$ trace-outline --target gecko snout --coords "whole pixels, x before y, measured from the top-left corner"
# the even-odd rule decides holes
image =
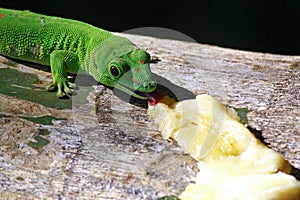
[[[155,90],[157,85],[156,82],[152,81],[148,83],[143,85],[146,90],[150,92]]]

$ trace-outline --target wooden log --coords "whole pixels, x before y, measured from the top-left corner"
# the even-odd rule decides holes
[[[77,198],[88,199],[151,199],[172,194],[177,195],[181,193],[187,184],[194,181],[197,170],[196,163],[190,156],[183,153],[175,142],[163,140],[152,122],[147,116],[144,102],[129,103],[129,97],[101,86],[90,86],[97,85],[91,78],[78,76],[75,81],[80,84],[77,95],[68,100],[57,100],[54,93],[45,92],[43,87],[51,81],[51,73],[22,65],[3,58],[0,64],[0,80],[1,84],[0,105],[0,196],[7,199],[41,199]],[[140,47],[158,57],[161,61],[151,66],[160,85],[167,89],[180,100],[191,98],[198,94],[208,93],[216,97],[224,103],[236,107],[246,107],[252,110],[248,115],[250,127],[261,132],[271,148],[282,153],[293,166],[300,169],[300,107],[300,57],[242,51],[195,43],[126,34],[121,34],[130,39]],[[47,146],[33,147],[30,142],[37,144],[39,139],[48,141]],[[32,78],[32,83],[22,84]]]

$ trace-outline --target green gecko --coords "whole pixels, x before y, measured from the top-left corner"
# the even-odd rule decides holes
[[[153,77],[149,66],[150,60],[150,55],[145,51],[139,48],[128,39],[114,35],[109,32],[86,23],[74,20],[43,15],[27,11],[22,11],[0,8],[0,54],[17,59],[28,61],[44,65],[50,66],[53,78],[53,82],[46,87],[50,91],[57,89],[57,97],[62,98],[71,95],[75,84],[70,82],[67,77],[67,72],[76,73],[81,69],[86,73],[92,75],[96,80],[104,85],[118,89],[135,97],[141,99],[147,99],[147,94],[153,92],[156,88],[157,84]]]

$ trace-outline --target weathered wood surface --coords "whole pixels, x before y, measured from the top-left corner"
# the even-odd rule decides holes
[[[197,169],[194,160],[187,155],[173,142],[163,140],[146,114],[146,109],[130,103],[126,96],[116,97],[111,90],[101,86],[86,86],[79,89],[78,94],[69,101],[72,109],[56,109],[39,102],[28,101],[28,98],[16,98],[14,93],[0,94],[0,199],[87,199],[152,199],[169,194],[180,194],[188,183],[194,181]],[[193,94],[209,93],[225,103],[235,107],[246,107],[254,111],[249,114],[249,123],[252,128],[259,130],[270,144],[270,147],[282,153],[296,168],[300,168],[300,57],[256,53],[222,48],[194,43],[131,35],[124,35],[157,57],[162,61],[152,65],[152,69],[160,83],[174,93],[179,99],[192,98]],[[20,88],[29,91],[34,90],[44,95],[42,88],[51,81],[50,73],[18,64],[13,64],[3,57],[0,64],[0,73],[5,67],[24,73],[35,74],[38,78],[33,87],[28,88],[12,83],[12,88]],[[49,130],[49,135],[40,135],[51,142],[47,145],[39,149],[32,148],[28,144],[42,130]],[[29,121],[27,117],[37,118],[46,115],[64,119],[53,120],[51,124]],[[84,89],[93,88],[90,92]],[[1,74],[1,79],[7,78]]]

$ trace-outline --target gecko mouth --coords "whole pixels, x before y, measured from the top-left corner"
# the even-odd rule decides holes
[[[157,104],[165,95],[161,92],[157,91],[159,90],[155,90],[152,92],[143,92],[136,90],[133,89],[121,84],[118,84],[116,87],[116,88],[129,94],[136,98],[143,99],[143,100],[147,100],[149,105],[153,106]]]
[[[143,92],[141,92],[137,90],[135,90],[125,85],[119,83],[119,84],[116,85],[116,88],[128,94],[137,98],[143,99],[145,100],[149,99],[147,97],[147,94]]]
[[[137,90],[132,90],[133,93],[139,96],[146,98],[148,97],[147,94],[147,92],[141,92]]]

